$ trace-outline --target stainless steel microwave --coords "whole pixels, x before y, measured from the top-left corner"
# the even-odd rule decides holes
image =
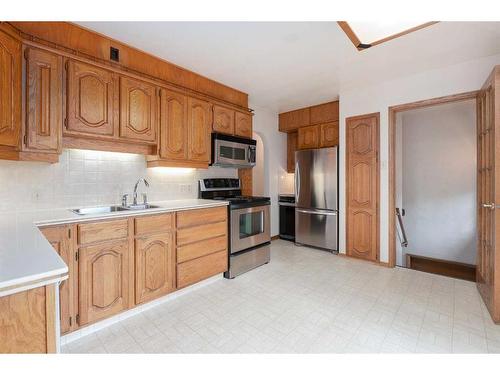
[[[256,162],[256,140],[216,133],[212,133],[212,161],[211,165],[222,167],[245,168],[251,168],[255,166]]]

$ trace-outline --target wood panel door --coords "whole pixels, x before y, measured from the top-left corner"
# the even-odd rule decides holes
[[[338,120],[333,122],[325,123],[320,125],[320,147],[329,147],[338,146],[339,142],[339,133]]]
[[[496,235],[500,233],[500,188],[496,188],[500,185],[500,140],[498,136],[500,132],[500,67],[496,66],[492,73],[480,91],[477,100],[477,218],[478,222],[477,269],[476,279],[479,291],[494,321],[500,324],[500,271],[500,241],[496,241]]]
[[[0,145],[16,147],[20,145],[21,117],[21,82],[22,78],[21,73],[22,69],[21,56],[21,43],[17,40],[6,34],[0,31]]]
[[[378,160],[379,146],[379,113],[347,118],[346,123],[346,173],[347,207],[347,228],[346,232],[347,240],[347,255],[368,260],[378,260],[379,248],[379,164]]]
[[[244,113],[239,112],[235,112],[235,135],[248,138],[252,138],[252,115]]]
[[[213,107],[213,124],[212,128],[214,132],[222,133],[232,135],[234,135],[235,129],[235,111],[221,106],[215,105]]]
[[[210,103],[205,101],[190,97],[188,99],[188,160],[193,161],[204,162],[209,163],[211,146],[211,126],[212,122],[211,117],[212,112]]]
[[[298,136],[297,147],[299,150],[306,149],[311,149],[318,148],[320,144],[320,129],[317,125],[310,126],[299,128],[298,132]]]
[[[62,281],[59,287],[60,327],[61,333],[63,334],[75,329],[76,321],[75,300],[77,300],[77,295],[74,289],[74,266],[73,262],[74,258],[74,248],[70,236],[70,227],[66,226],[54,227],[42,228],[41,231],[68,267],[68,279]]]
[[[120,98],[119,102],[120,110],[120,118],[119,123],[120,137],[132,140],[152,143],[156,143],[157,125],[157,88],[153,85],[138,80],[123,76],[120,76]]]
[[[76,135],[86,135],[115,136],[115,116],[117,92],[116,76],[111,72],[94,66],[79,62],[69,60],[66,65],[67,69],[67,116],[65,126],[65,133]]]
[[[175,265],[175,261],[173,257],[172,233],[163,233],[136,239],[135,244],[135,302],[138,304],[152,300],[167,294],[174,289],[174,279],[173,272]]]
[[[292,132],[294,133],[288,133],[287,136],[287,172],[290,173],[294,173],[295,171],[295,152],[297,149],[298,136],[297,132]]]
[[[62,122],[63,118],[62,98],[63,66],[62,57],[49,52],[33,48],[26,48],[24,53],[26,62],[26,125],[25,136],[26,134],[25,147],[27,150],[59,153],[61,149]]]
[[[131,286],[129,276],[131,258],[128,239],[123,241],[107,242],[85,247],[79,248],[79,306],[80,324],[88,324],[115,314],[128,308],[129,306],[129,289]]]
[[[159,153],[161,158],[171,160],[185,160],[188,156],[188,149],[187,145],[188,141],[187,110],[187,96],[174,92],[165,90],[161,90],[160,95],[160,149]]]

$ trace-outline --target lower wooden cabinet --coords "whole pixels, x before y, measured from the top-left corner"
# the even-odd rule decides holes
[[[132,281],[130,277],[131,257],[131,250],[129,246],[129,241],[126,239],[118,241],[100,243],[80,248],[78,252],[79,256],[79,324],[87,324],[113,315],[129,308],[131,303],[129,293]]]
[[[182,263],[177,266],[177,287],[182,288],[223,272],[227,271],[227,265],[228,261],[227,250],[224,250],[186,262]]]

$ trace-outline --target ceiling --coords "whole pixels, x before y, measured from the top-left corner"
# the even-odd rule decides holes
[[[249,94],[251,104],[268,108],[273,111],[281,112],[327,101],[337,98],[341,88],[368,84],[426,70],[454,64],[464,61],[500,53],[500,22],[442,22],[361,52],[357,51],[336,22],[77,22],[84,26]]]

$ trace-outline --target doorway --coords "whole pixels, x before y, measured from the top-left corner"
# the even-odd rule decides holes
[[[389,262],[391,266],[399,266],[471,280],[475,280],[475,267],[477,250],[476,167],[477,144],[476,131],[476,92],[462,94],[391,107],[389,128],[390,134],[390,205]]]

